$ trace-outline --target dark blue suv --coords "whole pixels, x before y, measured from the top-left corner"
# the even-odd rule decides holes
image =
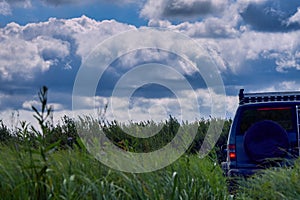
[[[248,93],[244,93],[244,89],[241,89],[239,95],[239,106],[234,117],[230,131],[227,146],[227,161],[222,163],[222,168],[227,176],[248,176],[253,174],[257,171],[264,168],[275,165],[277,166],[283,163],[292,163],[293,159],[299,156],[299,128],[300,98],[300,92]]]

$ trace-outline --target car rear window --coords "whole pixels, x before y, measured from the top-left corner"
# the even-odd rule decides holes
[[[292,108],[290,107],[273,107],[275,108],[261,107],[263,108],[258,108],[246,110],[242,113],[242,115],[239,134],[244,134],[250,126],[259,121],[266,120],[271,120],[276,122],[282,126],[282,127],[288,131],[293,129],[292,112]]]

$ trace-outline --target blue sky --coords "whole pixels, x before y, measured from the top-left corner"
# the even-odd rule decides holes
[[[105,71],[98,84],[98,88],[94,100],[84,95],[80,97],[86,111],[72,111],[72,92],[78,71],[91,51],[100,43],[125,31],[134,30],[141,30],[148,27],[161,28],[186,35],[204,48],[213,60],[224,83],[226,94],[226,117],[232,117],[237,104],[236,96],[240,88],[244,88],[248,91],[291,91],[300,90],[300,2],[296,0],[141,0],[89,0],[85,1],[75,0],[0,0],[0,119],[10,121],[11,112],[18,112],[21,119],[30,119],[31,114],[30,109],[31,105],[37,105],[37,91],[42,85],[46,85],[50,88],[49,99],[55,110],[56,121],[64,114],[77,113],[84,113],[95,107],[99,108],[113,99],[118,104],[111,110],[116,112],[121,121],[151,119],[160,120],[166,118],[170,114],[177,116],[184,110],[190,114],[189,120],[195,119],[194,111],[200,113],[200,117],[208,115],[212,96],[222,95],[210,89],[199,74],[190,71],[188,63],[181,57],[172,53],[156,49],[146,49],[129,52],[115,60]],[[116,84],[136,67],[148,63],[158,63],[171,66],[181,74],[192,85],[192,91],[185,90],[182,86],[180,81],[154,70],[149,67],[149,73],[138,74],[142,79],[152,77],[156,80],[165,79],[170,84],[175,85],[180,94],[184,94],[186,98],[181,100],[187,104],[180,108],[180,104],[176,92],[163,85],[150,83],[136,88],[128,83],[128,88],[124,87],[124,91],[134,88],[134,92],[131,97],[117,96],[112,97]],[[197,95],[199,110],[193,110],[188,104],[187,100],[192,92]],[[107,113],[109,119],[113,119],[113,113]]]
[[[9,14],[2,15],[0,22],[1,26],[5,26],[8,22],[15,22],[19,24],[25,25],[28,23],[34,23],[42,21],[47,21],[50,17],[54,17],[64,19],[68,19],[78,17],[85,15],[89,17],[98,21],[110,19],[114,19],[120,22],[124,23],[133,24],[137,26],[143,25],[147,25],[147,20],[139,17],[140,3],[128,3],[120,1],[116,1],[115,3],[111,3],[108,1],[88,1],[85,3],[76,3],[77,1],[49,1],[35,0],[29,1],[21,0],[9,4]],[[6,1],[8,3],[12,1]]]

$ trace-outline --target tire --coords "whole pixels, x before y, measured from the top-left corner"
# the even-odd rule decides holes
[[[244,148],[247,154],[251,160],[257,163],[261,163],[269,159],[269,160],[273,159],[282,158],[286,157],[287,151],[288,153],[289,143],[288,136],[286,130],[276,122],[268,120],[264,120],[256,123],[249,128],[246,132],[244,136]]]

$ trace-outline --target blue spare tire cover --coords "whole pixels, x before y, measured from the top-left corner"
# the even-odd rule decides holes
[[[289,147],[289,142],[287,133],[285,129],[277,123],[273,121],[268,120],[264,120],[256,123],[251,126],[246,132],[244,136],[244,148],[246,152],[250,159],[256,162],[261,162],[269,158],[281,158],[285,157]]]

